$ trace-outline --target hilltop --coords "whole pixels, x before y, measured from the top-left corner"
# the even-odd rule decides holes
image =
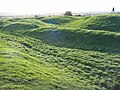
[[[44,17],[18,18],[3,20],[0,21],[0,90],[9,90],[7,89],[14,90],[119,90],[120,86],[120,30],[119,25],[120,27],[120,14],[105,14],[103,15],[99,15],[82,17],[70,16],[58,16]]]

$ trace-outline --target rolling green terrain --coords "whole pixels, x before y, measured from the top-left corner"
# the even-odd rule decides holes
[[[21,18],[2,20],[0,22],[0,90],[119,90],[120,88],[120,14],[107,14],[105,15],[101,15],[81,17],[69,16],[55,16],[49,17]]]

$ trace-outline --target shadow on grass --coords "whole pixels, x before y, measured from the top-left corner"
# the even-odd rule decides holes
[[[27,35],[35,38],[38,39],[42,40],[44,43],[55,46],[59,47],[63,47],[68,48],[77,49],[90,50],[103,52],[112,53],[119,53],[120,51],[120,36],[115,36],[114,34],[112,35],[106,35],[102,33],[99,33],[95,34],[97,33],[82,31],[78,32],[67,30],[48,30],[44,31],[41,31],[43,32],[37,31],[27,33]]]
[[[27,30],[37,28],[39,27],[37,25],[29,24],[16,23],[15,24],[11,24],[4,27],[3,29],[6,31],[10,31],[11,33],[11,31],[20,30]]]

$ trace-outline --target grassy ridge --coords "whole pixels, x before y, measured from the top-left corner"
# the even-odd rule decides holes
[[[3,90],[9,89],[22,90],[119,90],[120,86],[120,82],[119,80],[120,74],[119,69],[120,71],[120,37],[119,28],[113,27],[110,31],[109,29],[97,30],[101,28],[97,28],[95,31],[94,28],[88,28],[89,25],[87,25],[85,23],[91,24],[92,25],[98,27],[96,23],[92,24],[99,19],[99,23],[101,22],[101,27],[103,23],[105,17],[113,18],[113,16],[119,18],[119,15],[101,15],[103,16],[85,17],[81,17],[76,19],[76,17],[51,17],[39,19],[34,18],[24,19],[13,19],[0,21],[0,89]],[[56,23],[45,22],[49,20]],[[86,27],[84,26],[87,26],[87,29],[81,29]],[[111,24],[119,24],[115,22]],[[80,20],[83,21],[80,25]],[[109,27],[109,24],[105,26]],[[92,23],[90,23],[91,19]]]
[[[75,30],[77,29],[58,29],[60,30],[56,29],[47,29],[43,30],[39,30],[29,31],[31,32],[27,31],[22,34],[29,36],[34,37],[34,38],[42,40],[44,43],[57,46],[62,47],[72,48],[75,49],[92,50],[104,52],[113,53],[120,52],[120,41],[119,43],[120,39],[120,34],[106,31],[100,31],[100,30],[98,31],[82,29],[78,30],[80,29]]]
[[[64,24],[63,26],[78,28],[92,29],[97,30],[102,30],[114,32],[120,32],[120,28],[119,30],[120,24],[119,23],[120,19],[120,15],[118,14],[108,14],[110,15],[106,14],[108,15],[102,15],[87,17],[82,17],[78,20],[76,20],[72,22]]]

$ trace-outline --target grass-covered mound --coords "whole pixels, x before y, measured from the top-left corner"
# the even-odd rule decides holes
[[[64,20],[64,18],[70,18],[69,22],[62,22],[58,24],[54,23],[50,24],[50,23],[43,22],[43,19],[54,18],[54,17],[48,17],[40,19],[33,18],[21,19],[14,19],[4,20],[0,21],[0,90],[119,90],[120,86],[120,41],[120,35],[119,31],[114,31],[115,27],[110,30],[106,29],[102,30],[98,29],[96,30],[93,28],[87,28],[87,24],[90,24],[94,26],[98,27],[97,24],[93,23],[96,17],[97,22],[104,22],[105,18],[109,18],[114,17],[120,18],[118,14],[109,15],[103,15],[88,17],[78,17],[75,19],[73,19],[77,17],[55,17],[57,19]],[[119,23],[114,22],[112,24],[116,25]],[[119,26],[117,29],[119,30]]]
[[[77,19],[78,18],[74,17],[68,16],[70,17],[66,16],[67,17],[63,16],[52,16],[50,17],[49,17],[41,19],[43,22],[51,24],[61,24],[70,22]]]
[[[72,27],[76,28],[80,28],[93,29],[96,30],[102,30],[114,32],[120,32],[120,28],[119,30],[120,24],[120,15],[118,14],[108,14],[110,15],[106,14],[108,15],[102,15],[87,17],[82,17],[77,20],[74,21],[66,24],[62,26]]]

